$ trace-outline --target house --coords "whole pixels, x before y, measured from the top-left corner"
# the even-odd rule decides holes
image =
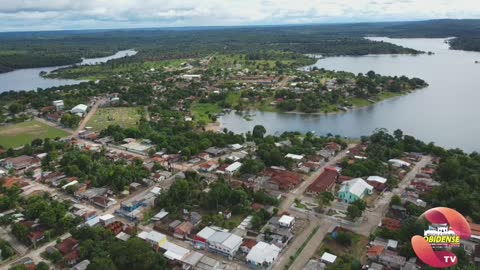
[[[307,189],[306,193],[310,195],[317,196],[321,193],[327,191],[331,191],[335,184],[339,176],[337,169],[330,167],[326,167],[325,169]]]
[[[195,235],[194,240],[194,246],[200,249],[203,248],[207,248],[211,251],[232,258],[238,250],[243,241],[243,238],[231,233],[224,229],[216,227],[211,226],[207,226]]]
[[[62,111],[64,108],[64,101],[62,100],[56,100],[52,102],[52,104],[55,108],[56,111]]]
[[[382,219],[381,226],[386,228],[392,231],[396,231],[400,230],[402,226],[402,222],[400,220],[386,217]]]
[[[79,263],[75,265],[70,269],[73,270],[85,270],[87,269],[89,264],[90,264],[90,261],[88,260],[84,260]]]
[[[295,222],[295,218],[291,216],[286,215],[282,215],[278,221],[279,225],[279,226],[287,228],[291,228],[294,224]]]
[[[99,221],[102,225],[103,226],[107,226],[115,221],[115,216],[111,214],[106,214],[104,215],[99,217]]]
[[[4,159],[1,163],[7,170],[11,170],[12,168],[16,172],[20,174],[33,167],[40,166],[41,164],[41,160],[35,157],[24,155],[21,156],[8,158]]]
[[[225,168],[225,172],[230,175],[232,175],[237,171],[239,170],[242,165],[243,164],[239,162],[235,162],[231,164]]]
[[[379,257],[383,252],[385,249],[385,247],[381,245],[374,245],[376,246],[371,246],[367,251],[367,256],[369,260],[377,261]]]
[[[254,269],[270,269],[271,267],[278,257],[281,249],[273,244],[269,244],[264,242],[259,242],[253,247],[247,255],[246,259],[248,266]]]
[[[243,243],[240,248],[240,249],[243,253],[248,254],[257,243],[257,241],[253,239],[244,239]]]
[[[399,168],[411,167],[410,166],[411,164],[405,161],[398,159],[390,159],[388,162],[393,166]]]
[[[338,196],[343,202],[348,203],[352,203],[363,198],[365,195],[372,194],[373,188],[374,187],[370,185],[362,179],[361,178],[357,178],[352,180],[346,181],[343,182],[340,190],[339,191]]]
[[[337,256],[334,255],[330,253],[326,252],[324,252],[320,259],[323,262],[327,264],[331,264],[335,263]]]
[[[194,225],[190,222],[186,221],[177,226],[174,230],[174,237],[181,239],[186,239],[184,238],[189,237],[194,227]]]
[[[87,113],[88,107],[88,106],[83,104],[79,104],[77,105],[71,109],[71,113],[82,117]]]
[[[296,173],[278,168],[270,167],[265,172],[265,176],[271,177],[265,183],[268,189],[287,191],[291,190],[297,187],[302,181],[302,176]]]
[[[191,214],[190,215],[189,219],[191,223],[195,226],[199,225],[201,223],[202,219],[202,215],[197,212],[193,211],[189,213]]]
[[[158,248],[164,245],[168,242],[167,238],[164,234],[154,231],[146,232],[144,231],[138,234],[138,236],[139,238],[144,240],[152,246],[152,247],[157,248]]]
[[[304,156],[302,155],[298,155],[289,153],[285,155],[285,158],[289,158],[295,161],[300,161],[304,159]]]
[[[199,171],[204,172],[211,172],[215,170],[219,167],[219,163],[217,161],[213,160],[209,160],[208,162],[204,163],[199,166]]]
[[[375,190],[379,191],[383,191],[386,187],[386,185],[387,179],[379,176],[369,176],[366,181],[369,185],[373,186]]]
[[[94,196],[91,200],[91,202],[95,205],[100,207],[104,209],[107,209],[113,206],[117,203],[115,199],[106,197],[104,196]]]
[[[406,263],[406,258],[397,254],[396,252],[390,251],[387,250],[382,253],[379,258],[378,262],[381,263],[390,268],[397,269],[401,269]]]
[[[72,265],[78,262],[78,261],[80,257],[79,245],[79,241],[75,239],[72,237],[68,237],[60,243],[55,246],[55,247],[63,256],[68,265]]]

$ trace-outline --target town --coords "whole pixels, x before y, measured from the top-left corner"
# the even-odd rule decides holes
[[[453,249],[459,260],[458,269],[477,269],[480,265],[480,206],[479,185],[480,155],[456,149],[447,150],[434,144],[421,141],[399,130],[376,129],[368,136],[349,138],[339,135],[292,131],[275,134],[259,123],[248,132],[236,133],[222,126],[220,118],[228,114],[240,114],[248,122],[253,121],[252,111],[297,114],[339,114],[403,95],[428,86],[425,80],[403,76],[383,76],[372,71],[356,74],[306,66],[315,62],[315,56],[285,51],[268,50],[253,52],[230,53],[226,50],[195,57],[157,59],[142,51],[138,59],[126,57],[99,64],[73,65],[41,73],[42,78],[87,79],[82,83],[28,91],[0,92],[0,269],[183,269],[213,270],[220,269],[329,270],[333,269],[414,270],[427,266],[415,256],[410,240],[413,235],[423,235],[427,227],[420,216],[428,209],[439,206],[451,207],[466,216],[473,236]]]

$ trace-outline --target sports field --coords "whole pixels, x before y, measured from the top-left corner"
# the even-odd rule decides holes
[[[88,127],[92,127],[92,129],[96,131],[100,131],[108,126],[117,124],[122,127],[125,128],[135,127],[140,119],[141,117],[141,113],[142,108],[136,107],[113,107],[109,108],[99,108],[98,110],[92,118],[86,125]]]
[[[7,149],[11,147],[18,147],[29,143],[33,140],[37,138],[51,138],[64,137],[70,135],[70,134],[60,129],[55,128],[35,120],[30,121],[4,127],[0,127],[0,145]]]

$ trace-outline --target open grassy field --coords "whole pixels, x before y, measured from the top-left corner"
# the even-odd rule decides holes
[[[86,126],[91,127],[95,131],[100,131],[108,126],[117,124],[122,127],[125,128],[135,127],[140,119],[141,115],[143,109],[138,107],[114,107],[110,108],[99,108],[98,110]]]
[[[366,246],[369,241],[367,237],[361,235],[355,234],[351,234],[351,245],[343,245],[335,240],[329,235],[327,236],[319,247],[316,252],[316,256],[320,258],[324,252],[328,252],[334,254],[338,256],[351,256],[357,259],[363,263],[366,263]]]
[[[192,104],[191,110],[194,116],[195,120],[196,121],[200,123],[206,124],[213,121],[213,120],[209,117],[220,112],[221,112],[221,108],[216,104],[208,103],[197,103],[193,105]]]
[[[37,138],[49,138],[64,137],[70,134],[60,129],[55,128],[34,120],[30,121],[21,123],[10,126],[4,127],[0,127],[0,145],[4,147],[4,148],[17,147],[30,143],[33,140]]]

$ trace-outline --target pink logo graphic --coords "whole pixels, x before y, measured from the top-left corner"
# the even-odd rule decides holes
[[[456,255],[450,251],[444,250],[437,251],[433,249],[432,245],[434,246],[440,243],[444,246],[448,246],[448,244],[452,242],[451,246],[458,246],[460,238],[461,239],[469,240],[471,236],[471,232],[470,227],[464,216],[455,210],[444,207],[437,207],[427,211],[421,216],[424,217],[432,224],[444,224],[434,232],[432,225],[429,229],[424,237],[416,235],[411,238],[412,247],[418,258],[431,267],[442,268],[452,267],[458,263]]]

